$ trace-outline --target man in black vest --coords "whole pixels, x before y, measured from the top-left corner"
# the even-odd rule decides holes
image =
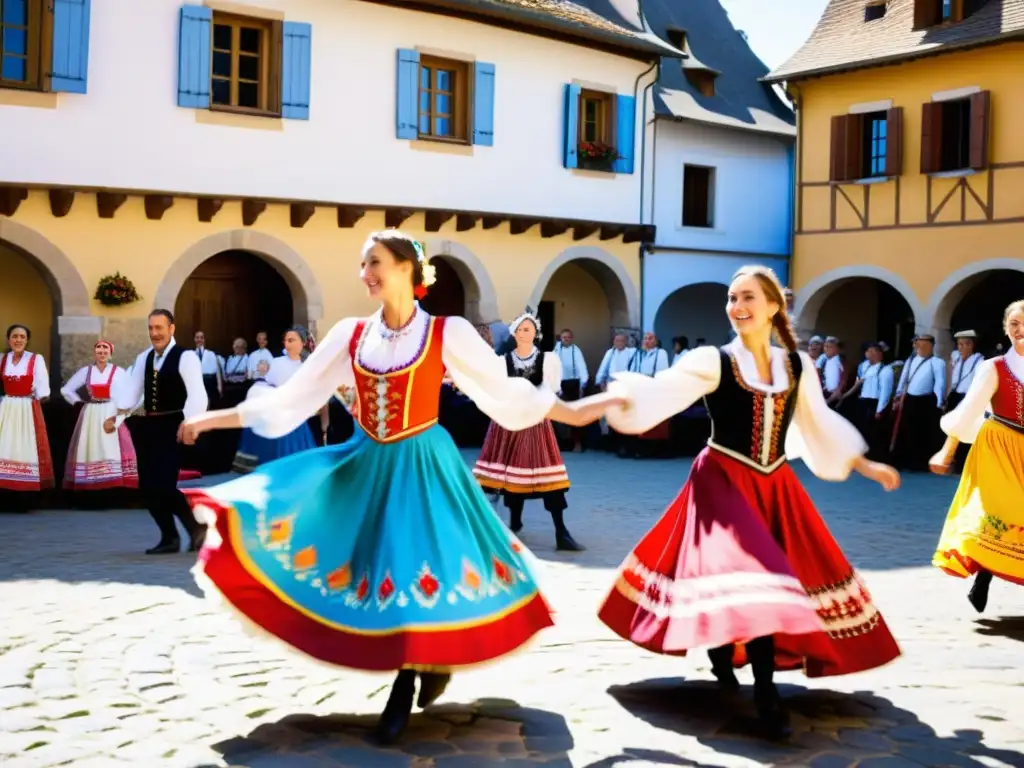
[[[190,538],[189,551],[197,551],[203,543],[206,527],[197,523],[186,500],[177,487],[181,463],[181,447],[177,441],[177,429],[184,419],[206,411],[209,404],[199,359],[195,354],[182,354],[184,350],[174,342],[174,315],[166,309],[156,309],[148,316],[149,332],[152,348],[138,356],[132,369],[131,382],[118,397],[119,406],[126,412],[132,411],[142,402],[144,410],[136,443],[140,488],[145,504],[160,530],[161,538],[156,546],[147,550],[146,554],[167,554],[180,552],[181,542],[173,517],[178,516]]]

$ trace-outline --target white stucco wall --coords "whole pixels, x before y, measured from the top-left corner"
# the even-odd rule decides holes
[[[93,0],[87,95],[60,94],[56,109],[0,105],[0,181],[304,199],[319,201],[440,207],[634,223],[639,216],[641,103],[637,103],[636,173],[617,175],[566,170],[562,166],[563,84],[581,80],[632,96],[637,78],[650,64],[570,44],[453,18],[352,0],[259,0],[258,7],[285,12],[287,20],[312,24],[310,120],[268,121],[263,129],[198,123],[196,110],[177,107],[179,2],[175,0]],[[471,154],[425,150],[395,137],[396,49],[420,47],[449,51],[496,65],[494,147],[474,146]]]

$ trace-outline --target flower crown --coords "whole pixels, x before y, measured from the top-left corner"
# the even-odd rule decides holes
[[[413,245],[416,253],[418,262],[421,266],[423,277],[422,285],[426,287],[433,285],[436,281],[436,268],[429,262],[422,244],[418,241],[413,241]]]
[[[539,341],[542,337],[541,328],[541,323],[536,313],[528,305],[524,312],[514,319],[508,326],[511,333],[514,334],[520,325],[526,320],[530,320],[535,326],[537,332],[536,337]]]

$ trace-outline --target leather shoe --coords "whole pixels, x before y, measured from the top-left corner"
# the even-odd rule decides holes
[[[146,550],[146,554],[149,555],[174,554],[179,553],[181,544],[179,539],[174,539],[172,540],[164,540],[159,543],[156,546]]]
[[[567,530],[562,533],[556,535],[556,549],[560,551],[585,551],[585,547],[576,542]]]
[[[402,670],[398,674],[393,685],[388,701],[377,725],[376,734],[379,742],[383,745],[393,744],[401,736],[408,724],[412,708],[415,691],[416,673],[410,670]]]

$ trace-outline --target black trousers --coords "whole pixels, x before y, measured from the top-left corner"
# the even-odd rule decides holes
[[[893,465],[901,470],[927,472],[929,459],[941,448],[944,439],[939,424],[941,413],[934,394],[929,393],[924,395],[914,396],[906,396],[903,401],[902,414],[892,456]]]
[[[174,520],[176,516],[190,536],[195,536],[199,527],[184,496],[177,488],[179,472],[181,468],[182,447],[177,441],[177,430],[184,419],[181,413],[165,415],[140,417],[136,447],[139,475],[139,487],[142,500],[160,530],[162,542],[180,539]]]

